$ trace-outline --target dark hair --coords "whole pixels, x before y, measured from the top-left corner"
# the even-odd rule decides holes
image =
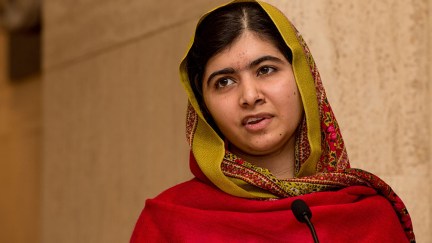
[[[206,16],[199,24],[196,29],[194,42],[187,56],[187,70],[191,86],[199,104],[204,113],[206,113],[202,95],[202,80],[205,67],[209,59],[233,43],[244,31],[248,30],[257,34],[261,37],[273,43],[291,64],[292,60],[292,53],[285,43],[275,25],[265,11],[255,2],[241,2],[227,5],[215,10]]]

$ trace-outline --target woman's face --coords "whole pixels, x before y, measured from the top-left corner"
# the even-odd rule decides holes
[[[211,58],[206,65],[203,77],[203,93],[204,101],[217,126],[233,147],[233,152],[238,151],[243,154],[255,156],[270,155],[281,151],[289,146],[294,146],[295,132],[301,120],[303,109],[299,92],[296,84],[291,65],[280,51],[270,42],[247,30],[231,45]]]

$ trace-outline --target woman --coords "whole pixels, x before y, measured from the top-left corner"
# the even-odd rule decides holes
[[[291,209],[292,203],[297,199],[303,199],[311,209],[317,236],[323,242],[415,242],[410,216],[403,203],[387,184],[373,174],[357,169],[350,169],[347,155],[339,128],[325,94],[320,77],[312,57],[303,39],[282,13],[269,4],[255,1],[234,1],[203,16],[199,23],[191,46],[180,66],[181,79],[189,97],[187,116],[187,138],[191,148],[190,165],[195,178],[166,191],[154,199],[148,200],[132,235],[131,242],[163,241],[168,242],[312,242],[312,236],[307,227],[295,219]]]

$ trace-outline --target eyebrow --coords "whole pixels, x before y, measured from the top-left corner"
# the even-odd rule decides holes
[[[251,62],[247,67],[249,69],[250,69],[256,66],[265,61],[274,61],[279,63],[283,63],[283,61],[279,58],[274,56],[268,55],[264,56],[263,56]],[[209,78],[207,80],[207,86],[213,78],[218,75],[231,74],[235,73],[236,71],[235,69],[231,68],[225,68],[214,72],[210,74]]]

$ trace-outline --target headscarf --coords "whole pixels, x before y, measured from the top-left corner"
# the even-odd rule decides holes
[[[224,141],[207,121],[195,96],[187,72],[187,53],[180,65],[180,73],[181,81],[188,95],[188,104],[186,120],[186,136],[191,149],[190,158],[191,169],[195,176],[205,182],[214,185],[223,191],[234,196],[255,199],[283,198],[307,194],[315,192],[334,190],[356,185],[360,185],[373,188],[387,199],[393,206],[409,239],[414,242],[414,235],[410,217],[403,202],[385,182],[376,176],[363,170],[350,168],[349,160],[340,130],[334,114],[329,103],[317,68],[309,49],[302,37],[285,15],[272,5],[258,1],[240,1],[228,3],[249,2],[256,2],[269,16],[277,28],[286,44],[292,52],[293,57],[292,62],[293,73],[301,96],[304,110],[304,116],[299,126],[296,138],[295,159],[296,157],[294,178],[281,180],[276,178],[267,169],[258,167],[229,152]],[[208,13],[201,18],[200,22],[206,17]]]

